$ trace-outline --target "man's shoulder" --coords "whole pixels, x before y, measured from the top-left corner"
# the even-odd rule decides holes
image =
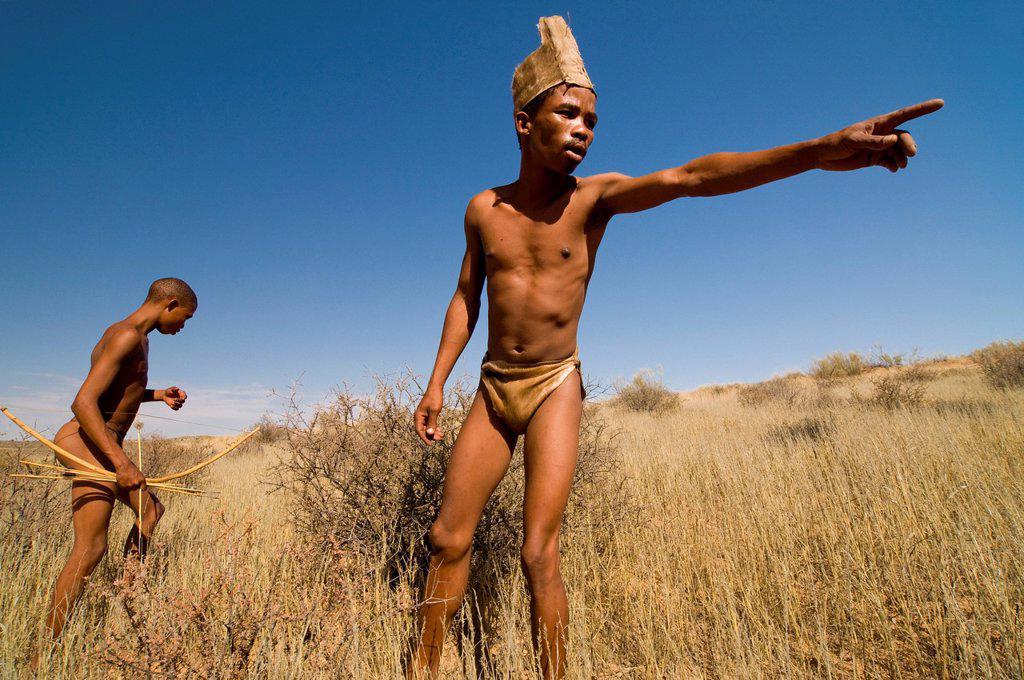
[[[122,320],[108,327],[103,336],[102,341],[106,347],[115,350],[128,351],[142,344],[144,336],[134,325],[126,321]]]
[[[502,185],[486,189],[476,194],[470,200],[468,205],[472,208],[480,208],[493,207],[495,203],[505,199],[514,186],[514,182],[510,184]]]
[[[607,172],[578,178],[578,189],[591,188],[603,188],[616,182],[631,178],[628,175],[616,172]]]
[[[481,218],[486,211],[492,208],[503,200],[503,196],[512,185],[505,185],[486,189],[478,193],[471,198],[467,206],[466,216],[468,220],[475,220]]]

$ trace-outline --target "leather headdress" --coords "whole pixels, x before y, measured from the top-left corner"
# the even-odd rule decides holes
[[[541,17],[538,26],[541,38],[541,46],[533,52],[516,68],[512,82],[512,91],[515,111],[519,111],[534,98],[552,86],[565,83],[595,90],[583,63],[576,40],[562,16]]]

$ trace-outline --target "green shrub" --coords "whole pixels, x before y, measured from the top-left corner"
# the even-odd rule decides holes
[[[970,354],[970,358],[980,366],[985,377],[989,384],[998,389],[1005,389],[1024,386],[1024,341],[1016,342],[995,342]]]

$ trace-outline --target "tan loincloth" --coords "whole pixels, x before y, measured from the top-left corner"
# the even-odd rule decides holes
[[[581,368],[577,349],[571,356],[565,359],[531,364],[522,364],[504,361],[491,361],[485,354],[481,370],[481,382],[497,415],[517,434],[522,434],[536,411],[549,395],[562,384],[567,377]]]

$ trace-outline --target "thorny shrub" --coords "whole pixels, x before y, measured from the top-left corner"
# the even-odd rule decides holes
[[[442,418],[444,438],[431,446],[423,445],[413,429],[413,412],[422,392],[412,375],[394,377],[376,377],[373,393],[361,396],[346,388],[337,392],[330,401],[306,412],[293,394],[283,418],[289,433],[287,450],[276,467],[276,485],[287,493],[299,532],[317,545],[334,545],[384,564],[393,585],[411,568],[423,569],[429,556],[426,535],[439,507],[446,465],[474,394],[462,383],[447,390]],[[617,463],[617,435],[589,404],[584,410],[580,436],[580,454],[564,524],[566,534],[582,528],[610,542],[622,516],[635,510]],[[515,563],[520,541],[524,477],[521,449],[517,448],[508,473],[487,505],[474,538],[474,575],[495,578]],[[488,585],[478,580],[476,588]]]
[[[630,382],[616,386],[616,395],[612,403],[631,411],[647,413],[663,413],[671,409],[678,404],[678,395],[674,392],[665,387],[659,375],[652,370],[646,369],[635,374]]]
[[[870,404],[891,410],[902,408],[914,408],[920,406],[924,400],[925,387],[921,381],[912,376],[908,378],[900,374],[888,374],[873,381],[873,393],[870,399]]]
[[[996,342],[973,352],[970,356],[972,360],[980,366],[988,383],[998,389],[1006,389],[1024,386],[1024,341],[1016,342]]]

